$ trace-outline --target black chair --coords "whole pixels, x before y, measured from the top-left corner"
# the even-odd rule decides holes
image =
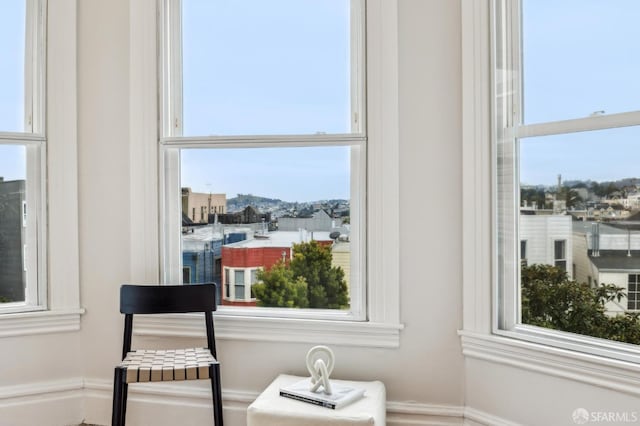
[[[214,421],[216,426],[222,426],[222,401],[219,364],[217,360],[212,312],[216,310],[216,284],[211,284],[169,286],[149,285],[145,286],[131,285],[122,285],[120,292],[120,310],[125,316],[122,362],[115,368],[114,379],[112,426],[125,426],[128,387],[129,383],[204,379],[211,379]],[[208,348],[195,348],[168,350],[131,350],[133,314],[152,314],[183,313],[204,312]]]

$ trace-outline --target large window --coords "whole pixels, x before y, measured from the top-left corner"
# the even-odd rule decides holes
[[[319,316],[364,319],[366,271],[364,257],[367,139],[365,112],[364,0],[254,0],[232,1],[164,0],[162,10],[162,116],[160,151],[163,167],[163,281],[176,283],[181,277],[181,250],[201,244],[220,244],[219,257],[225,272],[223,305],[227,299],[253,300],[251,286],[258,277],[240,277],[244,270],[269,269],[279,265],[288,270],[284,284],[292,289],[302,276],[311,293],[342,291],[346,302],[339,304],[312,304]],[[313,244],[324,257],[319,261],[308,254],[309,268],[297,267],[304,246]],[[269,307],[280,315],[295,315],[298,310]],[[319,275],[325,288],[311,288]],[[221,308],[230,312],[241,308],[229,305]],[[282,306],[291,306],[291,300],[283,300]],[[214,275],[202,281],[216,281]]]
[[[630,308],[635,297],[629,272],[637,270],[640,265],[634,228],[635,198],[640,191],[636,154],[640,148],[640,56],[633,54],[640,31],[635,22],[640,14],[640,3],[626,0],[540,2],[536,0],[494,0],[495,43],[493,59],[495,184],[496,241],[497,321],[499,332],[518,332],[522,336],[551,338],[563,345],[578,342],[584,350],[639,354],[635,346],[611,345],[611,340],[639,345],[640,322],[635,314],[626,311],[623,301],[628,291]],[[575,334],[549,333],[548,329]],[[594,288],[588,284],[593,280],[599,284]]]
[[[45,0],[8,0],[3,3],[0,15],[0,312],[22,311],[42,308],[46,303],[46,296],[44,194],[45,135],[44,114],[44,64]]]

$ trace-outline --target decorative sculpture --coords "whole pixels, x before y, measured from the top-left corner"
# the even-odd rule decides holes
[[[323,392],[328,395],[332,394],[331,384],[329,378],[330,375],[333,370],[335,362],[335,357],[331,349],[326,346],[319,345],[312,348],[308,351],[306,359],[307,368],[311,375],[311,384],[310,391],[313,392],[318,393],[321,386]],[[326,363],[325,361],[324,357],[326,357]]]

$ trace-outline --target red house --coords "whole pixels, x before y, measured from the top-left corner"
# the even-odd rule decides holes
[[[329,236],[329,232],[281,231],[223,246],[221,255],[222,267],[222,305],[249,306],[256,306],[256,301],[252,294],[251,288],[253,284],[257,282],[257,274],[258,270],[271,268],[277,261],[291,259],[293,244],[315,240],[322,244],[331,244],[332,240]]]

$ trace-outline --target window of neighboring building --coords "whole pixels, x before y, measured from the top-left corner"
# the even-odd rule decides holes
[[[554,344],[564,344],[569,337],[556,332],[564,331],[619,340],[619,333],[607,325],[616,312],[604,312],[600,329],[586,327],[578,321],[574,323],[577,301],[569,301],[569,307],[536,312],[532,300],[548,281],[548,291],[566,287],[552,285],[553,266],[567,273],[567,279],[560,281],[569,288],[571,279],[577,278],[567,264],[590,265],[591,234],[587,227],[573,228],[588,245],[587,250],[574,250],[572,229],[560,229],[549,219],[544,226],[527,229],[529,248],[527,264],[522,263],[524,248],[521,241],[524,218],[532,215],[562,219],[571,216],[589,221],[604,220],[596,214],[598,203],[619,197],[637,173],[637,155],[640,138],[640,103],[638,99],[640,63],[633,54],[640,31],[634,20],[640,11],[640,3],[620,0],[583,2],[578,0],[543,2],[535,0],[496,0],[492,3],[494,16],[493,75],[493,137],[496,231],[497,322],[499,331],[516,332],[521,337],[545,338],[554,333]],[[542,255],[543,244],[534,243],[537,237],[549,242],[547,235],[553,235],[553,259]],[[587,351],[599,351],[602,344],[594,339],[580,337]],[[608,222],[615,226],[623,217],[618,210],[604,213]],[[562,303],[560,295],[550,298],[549,304]],[[553,328],[557,331],[540,330],[535,327]],[[608,283],[601,275],[600,282]],[[606,311],[610,307],[602,301]]]
[[[180,188],[190,187],[194,193],[226,194],[227,206],[220,205],[212,211],[229,216],[207,225],[212,234],[224,236],[230,226],[249,226],[261,233],[278,230],[277,219],[286,217],[300,221],[292,232],[303,236],[297,243],[313,240],[331,242],[330,233],[347,234],[351,245],[349,280],[343,278],[345,299],[339,308],[329,303],[317,310],[343,310],[353,319],[364,319],[366,315],[364,243],[368,137],[366,124],[364,32],[365,0],[304,0],[293,2],[282,0],[248,0],[241,2],[178,0],[164,0],[162,11],[162,98],[163,110],[160,145],[164,164],[165,236],[164,281],[170,282],[178,279],[181,223],[177,208],[181,195]],[[241,269],[236,269],[230,278],[225,269],[225,298],[251,300],[251,285],[258,280],[253,271],[249,283],[240,278]],[[331,215],[339,211],[347,220],[332,217],[320,228],[312,220],[315,214],[323,210]],[[253,223],[255,214],[245,214],[248,207],[255,209],[260,222]],[[297,314],[283,305],[282,315]],[[269,269],[275,261],[260,266]],[[201,222],[208,220],[201,211]],[[327,311],[318,315],[334,315]]]
[[[628,274],[628,285],[627,294],[628,304],[627,308],[630,310],[640,310],[640,274]]]
[[[45,171],[44,167],[46,150],[44,86],[45,76],[44,1],[34,0],[9,0],[3,3],[0,18],[0,312],[31,310],[46,306],[46,268]]]
[[[522,266],[526,266],[528,265],[527,258],[527,241],[525,240],[521,240],[520,243],[520,261]]]
[[[234,270],[234,298],[237,300],[245,300],[245,270]]]
[[[566,265],[566,240],[554,240],[554,265],[559,268],[565,271],[567,270]]]
[[[191,283],[191,267],[183,267],[183,271],[182,282],[185,284]]]

